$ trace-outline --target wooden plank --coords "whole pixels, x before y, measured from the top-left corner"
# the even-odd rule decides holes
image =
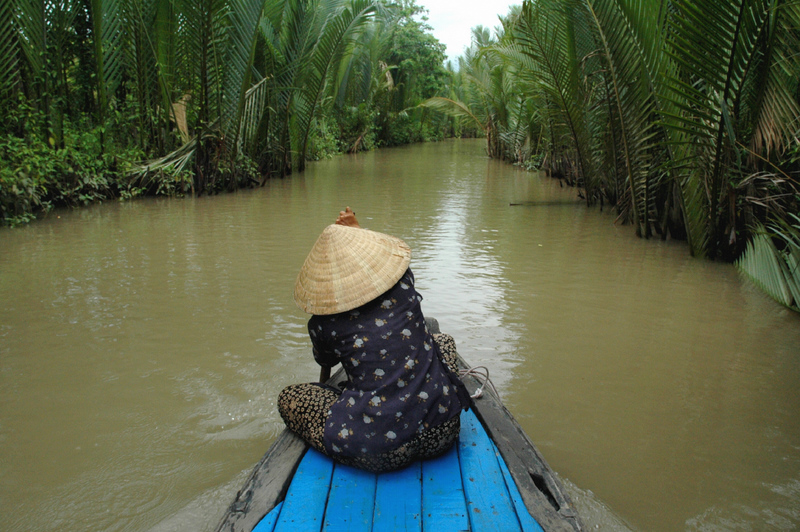
[[[509,493],[512,501],[523,532],[544,532],[540,525],[530,514],[522,499],[521,495],[507,466],[499,451],[496,451],[498,455],[498,461]]]
[[[278,505],[263,518],[253,530],[253,532],[273,532],[277,521],[278,520],[283,503],[278,503]]]
[[[283,499],[296,469],[307,448],[307,444],[290,431],[284,430],[254,469],[244,486],[239,492],[217,528],[217,532],[250,532],[262,519],[270,511]]]
[[[335,465],[323,527],[324,532],[368,532],[372,531],[372,526],[377,478],[376,474],[339,464]]]
[[[522,429],[494,392],[487,386],[481,398],[474,400],[472,409],[485,428],[487,433],[503,457],[530,514],[535,518],[542,528],[549,532],[554,531],[575,532],[583,529],[581,522],[568,495],[563,489],[560,482],[528,436]],[[462,379],[471,394],[479,388],[481,383],[471,376],[467,376]],[[464,368],[469,367],[459,356],[459,367]]]
[[[467,516],[467,509],[462,485],[457,446],[454,445],[449,451],[442,456],[435,459],[422,462],[422,511],[423,529],[427,531],[469,531],[469,520]]]
[[[458,450],[463,483],[471,529],[476,532],[494,530],[506,532],[519,531],[520,526],[498,462],[496,452],[483,427],[472,412],[468,411],[461,414],[461,431],[458,444]]]
[[[321,528],[332,477],[334,466],[331,460],[313,449],[309,449],[296,471],[286,496],[275,530],[277,532],[302,532],[311,531],[318,532]]]
[[[422,467],[420,462],[416,462],[402,470],[378,475],[377,481],[373,522],[373,531],[422,532]]]

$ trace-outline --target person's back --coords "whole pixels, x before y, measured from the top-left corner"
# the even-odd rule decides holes
[[[300,308],[313,315],[308,324],[316,361],[326,369],[341,362],[350,380],[341,391],[321,383],[306,383],[286,387],[279,396],[278,407],[285,424],[314,448],[342,463],[377,472],[399,469],[416,460],[438,456],[450,448],[458,436],[460,411],[469,406],[469,396],[454,370],[456,353],[453,338],[442,334],[431,336],[427,329],[409,265],[412,252],[400,239],[360,228],[349,206],[330,227],[325,229],[306,259],[295,287],[295,300]]]
[[[387,292],[357,309],[329,316],[314,316],[308,323],[316,360],[323,366],[331,366],[341,362],[350,380],[338,401],[333,405],[325,427],[325,446],[331,455],[352,456],[382,453],[397,447],[398,442],[408,442],[418,433],[456,417],[462,408],[454,386],[441,362],[437,344],[427,330],[420,306],[421,297],[414,288],[413,274],[409,271]]]

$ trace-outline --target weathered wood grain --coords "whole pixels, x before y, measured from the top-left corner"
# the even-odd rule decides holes
[[[506,464],[504,459],[498,460],[510,496],[512,501],[523,532],[543,532],[543,530],[537,521],[530,515],[520,493]],[[495,452],[499,454],[499,450],[493,445]]]
[[[375,505],[373,520],[373,530],[388,530],[400,532],[422,532],[422,516],[421,512],[422,504],[422,467],[419,461],[406,468],[398,471],[379,474],[376,488]]]
[[[449,451],[442,456],[434,460],[430,460],[422,462],[422,511],[425,530],[442,531],[469,531],[469,522],[462,482],[457,447],[453,446]]]
[[[257,465],[229,508],[222,521],[217,528],[217,532],[251,532],[265,515],[277,505],[284,497],[296,469],[307,448],[306,443],[288,430],[284,430]]]
[[[277,504],[275,508],[264,517],[253,530],[253,532],[273,532],[283,504],[282,502]]]
[[[521,528],[500,467],[495,449],[473,412],[469,411],[461,414],[461,430],[458,442],[458,447],[462,476],[462,482],[466,498],[471,530],[478,531],[519,532]]]

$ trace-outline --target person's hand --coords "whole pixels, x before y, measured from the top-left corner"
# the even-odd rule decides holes
[[[340,211],[339,215],[335,222],[336,224],[350,227],[361,228],[356,218],[354,213],[348,205],[344,211]]]

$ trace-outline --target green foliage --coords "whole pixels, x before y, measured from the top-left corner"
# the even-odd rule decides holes
[[[14,225],[31,220],[36,212],[48,211],[57,205],[78,206],[114,196],[122,175],[120,171],[121,161],[111,155],[101,152],[98,131],[74,132],[68,129],[64,137],[71,147],[53,149],[48,143],[34,137],[22,138],[12,135],[0,136],[0,216],[4,224]]]
[[[415,122],[407,112],[402,112],[393,115],[388,122],[382,137],[382,141],[388,146],[392,146],[412,143],[422,140],[422,133],[420,129],[420,125]]]
[[[332,157],[340,152],[335,122],[332,126],[331,121],[324,117],[320,117],[313,121],[311,134],[309,140],[309,144],[306,158],[310,161],[315,161],[325,159]]]
[[[440,118],[409,108],[444,88],[443,46],[431,36],[427,24],[414,19],[425,12],[411,0],[392,3],[381,0],[117,0],[67,1],[0,0],[0,117],[7,126],[4,141],[3,220],[24,221],[33,212],[58,204],[76,205],[118,194],[124,199],[144,194],[201,194],[263,184],[268,177],[304,170],[305,161],[378,146],[440,138],[447,129]]]
[[[439,127],[439,117],[411,109],[422,101],[445,90],[448,74],[443,66],[445,47],[430,34],[430,28],[425,22],[424,9],[411,0],[384,4],[383,17],[362,37],[363,51],[353,64],[353,68],[340,76],[343,88],[336,103],[338,120],[342,120],[342,132],[343,150],[352,150],[354,140],[359,143],[358,149],[363,149],[370,145],[387,146],[433,139],[440,135],[430,132]],[[351,76],[356,67],[365,77]],[[371,128],[366,127],[367,121],[372,122]],[[358,122],[353,131],[353,119]],[[408,120],[420,123],[410,124]]]
[[[796,129],[800,108],[796,97],[800,83],[800,59],[795,52],[800,46],[800,8],[796,3],[772,0],[526,0],[521,10],[512,10],[494,37],[481,27],[474,30],[472,49],[462,58],[459,76],[453,76],[452,93],[424,104],[485,129],[489,155],[523,164],[530,156],[539,159],[542,167],[582,188],[587,203],[608,202],[616,207],[622,220],[634,224],[637,234],[687,237],[692,255],[733,259],[744,249],[748,220],[762,220],[775,204],[764,199],[790,192],[790,180],[772,181],[779,191],[754,188],[753,177],[768,171],[782,175],[792,170],[791,153],[797,144]]]
[[[787,222],[798,209],[796,197],[800,79],[800,4],[779,0],[525,0],[521,9],[512,9],[493,36],[482,27],[473,29],[473,46],[460,60],[460,71],[451,75],[450,92],[428,100],[422,105],[485,131],[489,155],[529,167],[541,168],[579,188],[588,205],[608,202],[619,211],[619,220],[633,224],[638,235],[686,238],[692,255],[733,260],[742,253],[751,233],[754,240],[747,246],[748,264],[765,265],[789,264],[789,270],[772,268],[772,272],[796,271],[785,259],[794,225]]]
[[[339,128],[338,143],[340,152],[353,152],[370,150],[376,147],[375,123],[378,111],[364,103],[354,106],[341,107],[335,110],[334,115]]]
[[[423,106],[446,114],[456,121],[461,135],[486,136],[488,152],[491,156],[522,164],[530,157],[532,148],[540,144],[541,132],[540,121],[547,119],[547,103],[541,97],[537,85],[547,76],[530,57],[520,52],[519,46],[514,44],[511,31],[520,21],[521,12],[519,7],[512,7],[507,17],[501,17],[502,26],[492,34],[487,28],[480,26],[473,28],[473,44],[459,60],[458,72],[450,71],[451,83],[449,93],[444,97],[435,97],[423,102]]]
[[[738,268],[745,273],[768,294],[782,304],[800,313],[800,217],[791,213],[786,220],[778,220],[766,227],[759,224],[745,252],[737,262]]]
[[[437,41],[429,32],[431,27],[423,22],[419,22],[413,17],[425,12],[424,8],[418,6],[412,1],[401,8],[400,17],[394,27],[391,51],[386,62],[395,67],[394,80],[397,87],[392,110],[398,111],[417,104],[421,101],[436,95],[444,89],[447,75],[443,65],[445,57],[445,46]]]

